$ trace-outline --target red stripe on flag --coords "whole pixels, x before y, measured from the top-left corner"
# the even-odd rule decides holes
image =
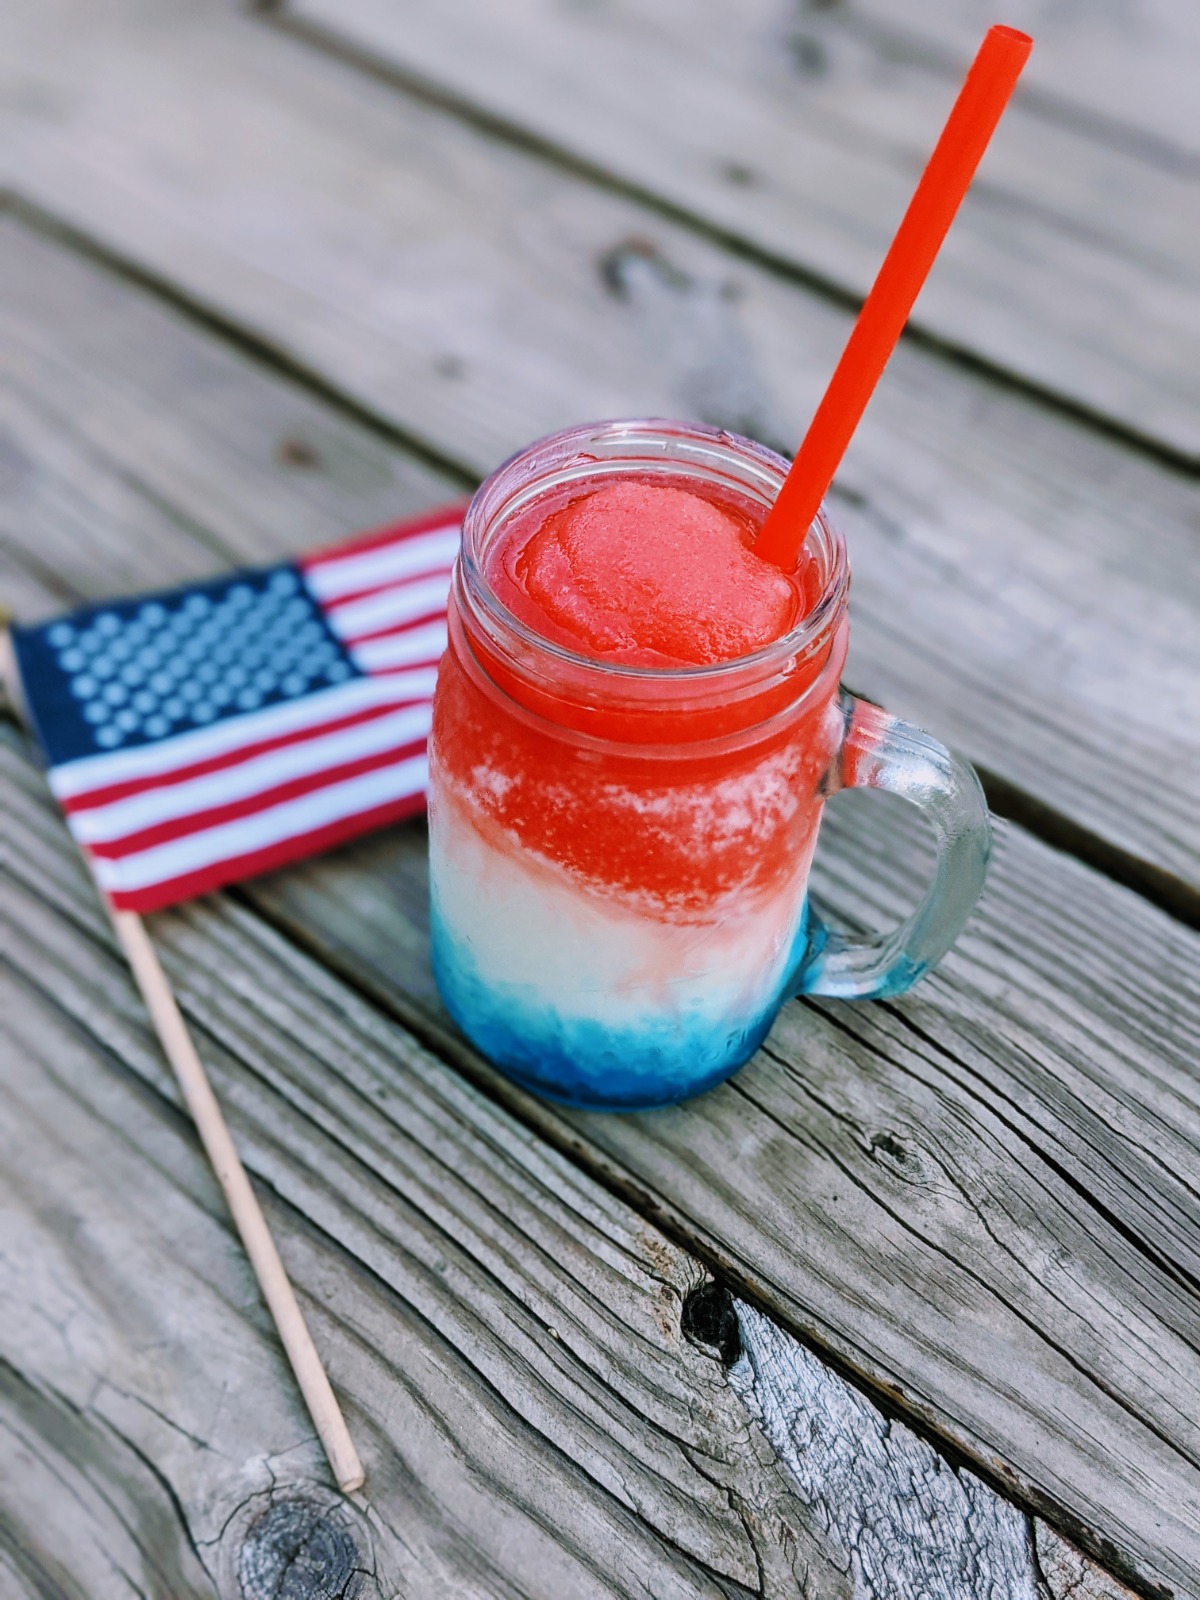
[[[343,844],[360,835],[419,814],[426,807],[424,794],[419,792],[248,853],[223,860],[179,877],[132,891],[114,891],[108,896],[115,908],[143,914],[225,887],[230,883],[276,869]]]
[[[428,703],[428,695],[415,695],[376,706],[239,747],[190,765],[129,780],[72,796],[60,801],[61,808],[69,814],[92,809],[145,792],[162,789],[238,765],[245,761],[281,748],[301,743],[390,715],[409,706]],[[414,666],[407,665],[399,670],[412,671]]]
[[[441,507],[412,521],[391,524],[349,540],[324,547],[301,558],[298,563],[300,570],[306,572],[326,561],[336,560],[370,551],[394,543],[403,543],[409,538],[441,528],[460,526],[470,501],[464,499]]]
[[[373,679],[386,679],[393,676],[397,676],[423,667],[438,666],[443,656],[439,655],[435,658],[411,662],[405,662],[394,666],[369,668],[369,676]],[[430,704],[431,700],[428,696],[423,703]]]
[[[392,591],[401,592],[415,582],[443,575],[447,578],[448,592],[454,564],[442,562],[399,578],[392,578],[378,584],[340,594],[334,599],[319,602],[328,619],[332,618],[340,607],[383,593]],[[444,614],[444,605],[439,614]]]
[[[349,649],[366,642],[394,635],[400,635],[435,621],[445,621],[447,614],[447,607],[443,605],[397,624],[392,624],[363,633],[351,634],[338,634],[340,641]]]
[[[89,843],[86,847],[94,857],[106,859],[121,859],[147,849],[261,812],[273,806],[370,772],[386,768],[422,752],[427,742],[422,738],[401,746],[296,778],[229,803],[167,820],[118,839]]]

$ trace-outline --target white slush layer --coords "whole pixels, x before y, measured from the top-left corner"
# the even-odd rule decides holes
[[[691,1032],[700,1026],[724,1031],[760,1014],[778,995],[788,972],[803,911],[808,861],[796,862],[786,880],[766,891],[726,896],[704,916],[652,915],[622,903],[615,893],[589,887],[556,865],[540,860],[490,826],[485,836],[461,804],[443,790],[430,815],[431,871],[437,917],[457,956],[486,988],[519,1000],[523,1009],[610,1029],[615,1033],[677,1021]]]

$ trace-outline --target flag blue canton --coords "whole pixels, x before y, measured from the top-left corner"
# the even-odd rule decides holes
[[[84,756],[128,750],[304,696],[362,675],[331,629],[294,565],[287,564],[269,569],[236,573],[223,579],[83,609],[45,626],[16,629],[23,677],[41,742],[52,766]]]
[[[426,746],[439,658],[446,645],[448,594],[464,508],[460,504],[386,527],[291,562],[87,607],[40,625],[11,630],[16,662],[32,719],[48,759],[48,780],[104,894],[119,908],[143,913],[304,857],[420,811],[428,774]]]

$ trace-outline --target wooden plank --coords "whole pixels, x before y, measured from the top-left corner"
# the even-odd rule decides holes
[[[498,11],[484,0],[458,0],[433,8],[381,0],[288,0],[286,12],[323,40],[348,41],[367,56],[530,135],[772,256],[858,296],[865,293],[990,15],[982,5],[905,3],[837,6],[647,0],[585,6],[526,0]],[[1007,119],[916,310],[916,324],[939,338],[1194,457],[1200,444],[1200,284],[1194,269],[1200,245],[1200,170],[1192,102],[1200,39],[1194,21],[1151,31],[1137,15],[1112,24],[1074,7],[1074,25],[1049,26],[1049,74],[1082,83],[1084,100],[1102,100],[1116,68],[1132,69],[1123,35],[1143,34],[1146,92],[1175,134],[1163,152],[1158,140],[1098,136],[1095,114],[1081,124],[1043,94],[1022,95]],[[1023,12],[1045,15],[1045,1],[1027,0]],[[1044,81],[1035,49],[1033,82]]]
[[[906,1426],[894,1425],[841,1381],[826,1381],[826,1373],[801,1346],[748,1306],[738,1307],[743,1352],[732,1374],[806,1497],[838,1534],[851,1559],[852,1593],[871,1595],[907,1594],[950,1600],[975,1590],[1002,1594],[1012,1600],[1039,1600],[1033,1563],[1022,1541],[1021,1514],[989,1492],[971,1473],[958,1474]],[[954,1528],[986,1526],[982,1571],[945,1540],[943,1518]],[[809,1477],[815,1446],[817,1454],[834,1458],[836,1465],[819,1485]]]
[[[1200,126],[1195,118],[1194,77],[1200,54],[1200,14],[1185,0],[1132,0],[1123,4],[1080,8],[1064,0],[1006,0],[1004,21],[1033,34],[1037,45],[1024,78],[1025,98],[1044,114],[1079,125],[1094,138],[1135,147],[1145,159],[1182,167],[1200,151]],[[995,12],[984,0],[890,0],[851,0],[831,8],[809,0],[804,26],[852,31],[871,43],[881,58],[915,52],[950,66],[965,64]]]
[[[1200,1590],[1200,1446],[1191,1420],[1200,1397],[1197,1116],[1196,937],[1137,898],[1011,829],[985,901],[954,952],[911,998],[885,1006],[787,1006],[761,1055],[732,1082],[695,1105],[649,1118],[561,1114],[511,1094],[463,1047],[439,1010],[425,951],[424,839],[414,829],[251,887],[252,902],[413,1026],[544,1133],[653,1213],[762,1304],[1036,1506],[1137,1581]],[[856,818],[843,832],[836,806],[827,821],[817,877],[836,907],[863,906],[877,922],[912,900],[923,863],[887,819]]]
[[[670,50],[675,59],[661,86],[666,95],[679,92],[671,81],[696,68],[722,74],[736,111],[752,89],[769,101],[774,115],[785,114],[783,73],[768,77],[771,65],[791,69],[793,101],[815,93],[839,112],[837,89],[857,100],[866,89],[888,100],[933,93],[935,81],[957,86],[996,12],[983,0],[807,0],[790,7],[752,0],[735,19],[705,0],[666,0],[657,7],[635,3],[571,8],[525,2],[500,45],[501,56],[484,93],[502,95],[515,69],[508,62],[518,51],[547,76],[564,62],[569,73],[583,41],[651,59],[641,70],[648,74]],[[1066,123],[1095,142],[1119,147],[1142,161],[1195,175],[1200,133],[1194,112],[1193,75],[1200,53],[1200,18],[1186,0],[1125,0],[1118,5],[1082,8],[1063,0],[1007,0],[1004,21],[1033,35],[1035,46],[1009,120]],[[387,8],[375,0],[353,0],[340,12],[323,0],[267,0],[266,10],[319,21],[378,50],[382,58],[403,63],[410,49],[423,64],[444,68],[444,74],[471,72],[490,21],[466,0],[452,0],[452,17],[464,27],[456,67],[436,41],[442,36],[404,6]],[[545,85],[525,109],[526,118],[538,118],[553,88]],[[844,108],[857,123],[871,121],[872,103]],[[589,92],[606,92],[593,73]]]
[[[702,1269],[537,1142],[245,912],[224,905],[157,921],[182,995],[366,1461],[380,1594],[742,1594],[768,1572],[772,1593],[795,1592],[790,1557],[821,1565],[821,1546],[789,1508],[789,1493],[716,1366],[682,1338],[678,1308]],[[6,1285],[5,1356],[23,1380],[110,1438],[109,1454],[140,1455],[178,1503],[169,1525],[214,1564],[216,1540],[242,1504],[279,1484],[322,1483],[320,1451],[190,1130],[169,1104],[177,1098],[82,870],[34,772],[15,766],[10,743],[4,758],[8,844],[19,857],[1,911],[14,954],[2,1009],[5,1045]],[[138,1494],[127,1537],[132,1575],[155,1553],[153,1504]],[[107,1534],[70,1557],[81,1594],[93,1560],[116,1559],[120,1546]],[[166,1580],[142,1569],[143,1589],[164,1594]],[[59,1490],[53,1515],[73,1514]]]
[[[590,413],[693,412],[785,442],[796,437],[846,334],[846,314],[700,241],[625,200],[602,194],[234,15],[193,7],[181,18],[156,0],[157,27],[90,29],[89,16],[60,11],[49,54],[18,38],[5,55],[63,116],[18,122],[21,189],[331,380],[361,403],[479,473],[533,436]],[[1036,808],[1171,904],[1195,907],[1200,877],[1200,767],[1192,735],[1200,671],[1193,550],[1200,500],[1194,481],[926,352],[902,349],[847,462],[838,509],[851,541],[856,570],[853,684],[952,741],[989,773],[1006,805]],[[647,235],[656,250],[639,268],[622,245]],[[53,6],[5,8],[32,27]],[[46,338],[10,325],[14,349]]]
[[[241,564],[268,562],[463,495],[464,480],[388,445],[295,384],[276,379],[145,295],[31,235],[8,218],[0,220],[0,272],[11,299],[4,325],[5,372],[0,395],[0,445],[7,517],[0,547],[5,601],[23,618],[60,608],[83,594],[113,593],[176,583]],[[74,336],[57,339],[45,318],[68,317]],[[50,300],[25,299],[45,271]]]
[[[265,1513],[286,1514],[294,1553],[296,1518],[336,1510],[351,1562],[367,1568],[384,1595],[388,1581],[413,1583],[413,1573],[398,1573],[389,1533],[403,1497],[405,1552],[412,1561],[411,1485],[375,1462],[369,1492],[373,1531],[304,1476],[322,1471],[315,1440],[269,1450],[273,1409],[284,1409],[293,1434],[309,1432],[301,1408],[284,1406],[286,1375],[221,1211],[219,1200],[177,1119],[147,1101],[111,1062],[114,1055],[162,1090],[170,1087],[147,1034],[136,1054],[119,1036],[138,1007],[130,994],[115,1019],[91,999],[97,987],[120,988],[119,963],[97,961],[88,939],[104,933],[64,834],[43,805],[40,817],[28,806],[32,783],[9,760],[4,764],[26,884],[53,885],[48,898],[88,928],[49,931],[41,899],[7,894],[4,914],[19,921],[26,943],[21,966],[33,984],[21,989],[6,981],[4,1016],[14,1019],[8,1041],[18,1067],[6,1071],[10,1144],[5,1151],[9,1250],[16,1263],[4,1286],[10,1303],[29,1306],[28,1324],[9,1330],[0,1407],[23,1470],[0,1488],[0,1514],[11,1531],[10,1548],[39,1582],[82,1595],[138,1594],[170,1582],[172,1594],[209,1592],[197,1549],[211,1570],[246,1565],[251,1535]],[[807,1526],[800,1529],[804,1592],[820,1599],[979,1600],[1001,1591],[1010,1600],[1036,1600],[1037,1576],[1027,1520],[969,1473],[952,1470],[906,1428],[888,1421],[853,1389],[751,1307],[737,1306],[742,1351],[729,1380],[792,1472]],[[318,1057],[332,1036],[312,1047],[314,973],[300,962],[301,996],[290,995],[273,965],[268,1029],[261,1008],[262,934],[235,913],[236,932],[213,933],[221,913],[190,918],[185,942],[174,937],[192,993],[194,1016],[206,1026],[206,1054],[231,1032],[246,1066],[260,1071],[270,1032],[298,1004],[304,1011],[284,1022],[285,1073],[293,1078],[300,1031]],[[354,1383],[353,1342],[363,1343],[372,1321],[360,1281],[347,1281],[344,1261],[325,1259],[305,1285],[325,1319],[325,1337],[337,1352],[341,1387]],[[273,1147],[276,1170],[260,1165],[269,1182],[316,1228],[330,1231],[319,1210],[278,1179],[278,1163],[300,1162],[327,1181],[337,1164],[297,1135],[277,1108],[257,1127],[241,1095],[242,1135]],[[1067,1594],[1092,1572],[1106,1600],[1118,1600],[1125,1592],[1039,1523],[1039,1548]],[[372,1350],[371,1419],[356,1418],[356,1432],[384,1414],[395,1428],[395,1399],[380,1393],[380,1365],[412,1384],[413,1354],[392,1335]],[[461,1199],[440,1169],[459,1137],[443,1128],[418,1204],[455,1221],[455,1241],[463,1239]],[[768,1514],[798,1515],[761,1458],[744,1508],[760,1527]],[[245,1331],[221,1325],[220,1282],[228,1270],[245,1280],[236,1291],[237,1314],[255,1324],[263,1350],[237,1350]],[[653,1264],[660,1302],[650,1310],[661,1327],[664,1260],[680,1266],[679,1253],[648,1231],[639,1240],[643,1260]],[[790,1592],[794,1576],[760,1553],[759,1594]],[[381,1140],[370,1131],[367,1120],[337,1134],[372,1166]],[[127,1485],[131,1467],[135,1482],[126,1516],[114,1518],[96,1483]],[[580,1354],[578,1321],[567,1324],[560,1302],[549,1336]],[[684,1287],[703,1278],[696,1264],[670,1276],[673,1328]],[[291,1214],[273,1218],[293,1254],[310,1266]],[[376,1255],[365,1263],[406,1301],[413,1293]],[[514,1142],[499,1113],[491,1113],[487,1145],[505,1148]],[[345,1073],[346,998],[337,996],[338,1072]],[[214,1374],[205,1370],[205,1347],[222,1349],[221,1394],[213,1403]],[[686,1396],[694,1433],[712,1421],[693,1393]],[[412,1134],[412,1100],[384,1115]],[[432,1268],[462,1294],[461,1275],[443,1257]],[[834,1527],[833,1551],[824,1552],[807,1529]],[[288,1086],[293,1105],[313,1091],[303,1074]],[[424,1551],[420,1582],[405,1593],[434,1593]],[[229,1002],[220,998],[226,972],[244,974]],[[381,1232],[380,1206],[361,1207],[367,1228]],[[517,1254],[492,1238],[490,1267]],[[608,1249],[628,1248],[626,1235],[606,1225]],[[155,1495],[152,1491],[170,1482],[172,1498],[154,1515]],[[408,1468],[427,1484],[432,1471],[428,1455]],[[577,1281],[584,1241],[572,1240],[571,1274]],[[72,986],[70,1010],[54,1004],[53,989]],[[500,1203],[500,1177],[491,1177],[486,1198],[492,1209]],[[103,1048],[82,1048],[68,1016]],[[162,1182],[164,1173],[185,1175],[183,1196]],[[113,1528],[92,1527],[96,1503],[109,1514]],[[156,1219],[131,1240],[132,1214]],[[333,1597],[342,1591],[332,1583],[299,1593]],[[238,1405],[229,1405],[230,1368],[238,1373]],[[478,1285],[469,1297],[470,1321],[481,1316]],[[27,1548],[32,1533],[44,1543],[35,1566]],[[454,1582],[452,1565],[442,1562],[436,1583]],[[106,1564],[117,1566],[122,1585],[105,1583]],[[394,1173],[379,1169],[374,1177],[397,1191]],[[696,1448],[711,1456],[714,1439],[702,1434]],[[81,1372],[73,1354],[82,1343],[89,1356]],[[327,1090],[322,1097],[322,1128],[330,1128]],[[457,1488],[446,1487],[446,1498],[461,1515]],[[58,1519],[73,1532],[65,1555]],[[204,1204],[201,1220],[188,1215],[188,1202]],[[578,1584],[578,1576],[555,1572],[554,1581]],[[37,1388],[16,1364],[36,1368]],[[45,1354],[48,1325],[55,1332],[50,1360]],[[453,1168],[461,1173],[463,1150],[454,1148]],[[507,1188],[502,1209],[511,1219],[514,1208]],[[489,1593],[498,1593],[501,1574],[491,1573]],[[560,1201],[565,1187],[558,1173],[552,1191]],[[45,1461],[56,1445],[66,1464]],[[403,1249],[414,1252],[408,1218]],[[732,1456],[746,1444],[733,1430]],[[583,1594],[546,1586],[530,1592]],[[170,1218],[170,1237],[152,1237]],[[543,1260],[526,1239],[522,1253]],[[172,1556],[188,1573],[186,1590]],[[124,1476],[115,1470],[123,1455],[129,1459]],[[277,1388],[274,1408],[262,1400]],[[393,1097],[377,1085],[374,1099]]]
[[[368,1463],[367,1492],[352,1504],[321,1488],[321,1455],[189,1129],[168,1105],[176,1096],[70,842],[37,778],[0,733],[0,774],[17,871],[0,894],[0,917],[19,948],[0,989],[5,1068],[6,1304],[3,1356],[20,1409],[23,1450],[40,1462],[56,1444],[74,1452],[66,1483],[0,1485],[0,1511],[21,1541],[68,1518],[125,1455],[168,1503],[155,1522],[155,1495],[136,1482],[114,1529],[83,1520],[53,1570],[59,1593],[167,1593],[168,1561],[182,1549],[189,1591],[267,1596],[245,1578],[279,1560],[269,1521],[283,1522],[294,1555],[297,1527],[339,1521],[322,1541],[326,1585],[287,1589],[296,1600],[348,1595],[327,1570],[363,1571],[373,1595],[802,1595],[816,1600],[988,1600],[1003,1579],[1009,1600],[1036,1600],[1030,1520],[968,1473],[954,1473],[925,1445],[894,1446],[876,1462],[884,1418],[811,1355],[806,1379],[838,1422],[777,1463],[767,1442],[778,1411],[761,1366],[726,1369],[704,1349],[706,1319],[689,1308],[706,1277],[700,1265],[569,1166],[314,964],[225,898],[155,919],[155,929],[305,1301]],[[862,1587],[863,1519],[906,1527],[918,1554]],[[742,1308],[752,1351],[772,1336],[761,1314]],[[95,1582],[120,1552],[128,1589]],[[920,1574],[942,1568],[944,1588],[920,1588]],[[28,1494],[37,1487],[49,1502],[40,1522]],[[933,1490],[913,1492],[917,1459]]]
[[[980,1591],[1014,1600],[1044,1600],[1047,1589],[1054,1600],[1132,1600],[1130,1593],[1039,1520],[1034,1527],[1035,1549],[1031,1550],[1013,1508],[989,1492],[970,1472],[949,1467],[914,1431],[882,1414],[792,1338],[749,1305],[734,1303],[742,1345],[730,1378],[790,1468],[805,1502],[837,1531],[848,1555],[854,1596],[920,1596],[924,1600],[954,1600]],[[966,1527],[977,1531],[972,1548],[957,1543]]]
[[[203,1566],[178,1519],[169,1488],[156,1474],[153,1466],[106,1421],[102,1410],[73,1404],[67,1395],[40,1386],[5,1358],[0,1361],[0,1595],[20,1600],[51,1596],[65,1600],[145,1600],[146,1594],[169,1595],[174,1600],[205,1600],[213,1593]],[[13,1225],[19,1206],[16,1191],[24,1174],[10,1167],[5,1173],[6,1252],[23,1247],[22,1229]],[[55,1197],[62,1220],[70,1196],[65,1187]],[[11,1303],[6,1308],[6,1324],[13,1320]],[[13,1106],[9,1100],[6,1118],[11,1125]],[[6,1097],[12,1086],[5,1070]]]
[[[254,887],[252,901],[402,1017],[572,1155],[667,1220],[766,1304],[972,1456],[1097,1549],[1106,1539],[1146,1581],[1196,1583],[1194,1420],[1200,1380],[1194,1334],[1200,1247],[1195,1219],[1195,1008],[1188,984],[1199,941],[1143,902],[1013,830],[980,917],[944,969],[910,1000],[891,1007],[788,1007],[766,1054],[732,1086],[674,1114],[633,1119],[569,1118],[513,1094],[459,1043],[438,1009],[427,962],[424,837],[414,826]],[[138,453],[140,482],[167,507],[157,536],[167,551],[180,520],[204,526],[204,484],[219,480],[220,538],[236,541],[238,496],[245,492],[249,523],[266,527],[267,481],[278,480],[278,527],[287,526],[302,483],[269,447],[271,415],[289,389],[235,356],[210,358],[214,394],[244,382],[263,421],[263,447],[242,458],[198,408],[187,414],[177,376],[198,336],[118,283],[27,240],[35,268],[6,303],[23,308],[24,355],[12,365],[27,393],[77,380],[78,406],[57,408],[84,437],[105,426],[89,395],[119,392],[120,433],[130,434],[140,409],[155,421]],[[842,911],[893,916],[926,868],[915,836],[862,818],[845,834],[833,809],[823,856],[826,891]],[[87,591],[89,556],[62,547],[61,580]],[[49,526],[20,524],[8,534],[11,552],[52,539]],[[347,480],[321,489],[350,516],[358,490]],[[166,425],[176,392],[188,426],[178,436]],[[41,446],[23,433],[32,465]]]
[[[1035,1545],[1037,1562],[1044,1583],[1054,1600],[1131,1600],[1130,1592],[1039,1520],[1035,1530]],[[1186,1600],[1186,1595],[1179,1594],[1176,1600]]]

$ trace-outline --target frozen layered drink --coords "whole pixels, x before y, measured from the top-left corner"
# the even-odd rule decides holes
[[[847,643],[847,568],[843,540],[820,513],[789,572],[757,557],[755,540],[788,464],[754,443],[692,424],[628,421],[577,428],[537,444],[505,464],[481,488],[468,511],[434,708],[430,805],[433,948],[438,987],[455,1021],[488,1058],[531,1089],[572,1104],[629,1109],[667,1104],[709,1088],[743,1063],[763,1039],[782,1000],[801,991],[868,996],[906,988],[949,943],[978,892],[986,852],[987,818],[972,774],[926,736],[838,692]],[[918,917],[886,939],[849,940],[830,934],[808,910],[807,881],[825,797],[852,781],[896,788],[932,811],[944,843],[938,879]]]

